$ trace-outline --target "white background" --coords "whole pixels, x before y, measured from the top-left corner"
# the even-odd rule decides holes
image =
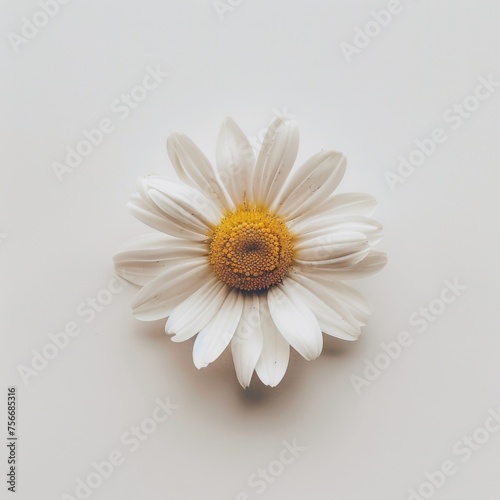
[[[36,1],[2,2],[0,21],[2,180],[0,184],[1,350],[2,361],[1,436],[5,435],[7,385],[18,385],[18,493],[4,498],[48,500],[74,496],[78,478],[84,479],[93,471],[92,462],[105,460],[116,449],[125,459],[90,497],[97,500],[231,500],[239,499],[404,500],[426,480],[424,473],[438,470],[444,461],[452,460],[457,470],[431,497],[442,500],[498,500],[500,493],[500,434],[492,433],[467,462],[453,450],[456,443],[483,426],[490,410],[500,407],[498,216],[500,105],[499,87],[455,131],[442,115],[475,92],[480,75],[500,82],[500,4],[495,0],[401,0],[401,12],[348,63],[339,45],[354,42],[355,27],[363,28],[375,12],[387,8],[387,1],[244,1],[219,16],[211,0],[86,0],[72,0],[16,52],[8,34],[21,34],[24,16],[31,20],[40,9]],[[246,392],[239,387],[229,355],[200,372],[191,364],[192,343],[173,344],[163,332],[163,322],[142,323],[132,318],[129,306],[136,290],[130,284],[87,324],[78,307],[107,287],[112,275],[111,256],[132,236],[149,231],[124,208],[139,176],[154,172],[175,175],[166,155],[165,138],[174,131],[185,132],[213,161],[218,127],[225,116],[232,116],[250,137],[257,137],[278,111],[295,115],[302,133],[298,162],[325,148],[343,150],[350,163],[340,191],[370,192],[381,202],[375,216],[385,224],[385,237],[380,247],[389,253],[389,264],[382,273],[355,283],[374,305],[374,313],[359,343],[328,342],[321,357],[310,364],[294,355],[283,383],[272,390],[255,381]],[[68,146],[74,147],[103,118],[111,119],[116,129],[60,183],[51,165],[64,161]],[[399,156],[409,157],[417,139],[429,137],[435,128],[443,128],[448,139],[392,192],[384,175],[397,170]],[[82,330],[54,360],[25,384],[19,374],[19,364],[30,367],[34,350],[40,351],[71,320]],[[180,407],[133,453],[121,442],[121,435],[153,414],[156,398],[168,398]],[[403,330],[414,340],[376,379],[356,393],[351,376],[364,377],[365,360],[372,360]],[[149,65],[170,73],[124,121],[111,107],[112,102],[141,82]],[[446,279],[457,281],[468,288],[420,334],[408,319],[440,295]],[[285,440],[306,448],[281,472],[277,463]],[[251,476],[268,467],[279,472],[259,495]],[[6,448],[3,440],[0,471],[6,472]]]

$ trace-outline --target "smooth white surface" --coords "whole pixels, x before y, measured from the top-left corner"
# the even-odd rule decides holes
[[[353,42],[356,26],[363,27],[388,1],[242,1],[220,20],[211,0],[72,1],[16,53],[8,39],[9,32],[20,33],[24,15],[30,19],[40,8],[36,1],[10,2],[1,5],[1,129],[2,181],[0,185],[1,350],[2,366],[1,426],[5,428],[7,384],[19,386],[19,473],[17,498],[47,500],[75,494],[76,480],[92,473],[92,462],[105,460],[116,449],[126,458],[92,495],[92,499],[244,500],[250,499],[395,500],[409,498],[408,488],[416,488],[447,459],[456,463],[456,473],[431,497],[443,500],[497,500],[500,489],[498,469],[500,433],[492,433],[465,464],[453,445],[483,425],[490,408],[500,408],[499,266],[498,262],[500,86],[455,130],[442,118],[448,109],[473,94],[481,75],[499,82],[500,4],[494,0],[400,1],[402,11],[348,64],[339,45]],[[133,236],[149,231],[124,209],[138,176],[156,172],[175,177],[165,151],[166,137],[175,130],[189,135],[213,162],[218,129],[225,115],[232,116],[250,137],[258,137],[278,110],[295,115],[301,131],[300,162],[322,149],[339,149],[350,161],[339,191],[366,191],[381,202],[375,216],[386,225],[381,248],[389,253],[389,265],[381,274],[355,283],[374,304],[374,314],[358,343],[327,340],[322,357],[309,363],[294,355],[287,376],[276,390],[254,383],[248,391],[240,390],[229,355],[200,372],[192,365],[192,342],[173,344],[163,332],[163,321],[143,323],[133,319],[128,308],[136,289],[130,284],[91,320],[80,304],[107,287],[112,274],[111,256]],[[408,157],[416,140],[426,138],[439,126],[449,138],[392,193],[383,174],[397,168],[399,154]],[[40,350],[69,320],[78,323],[82,332],[26,386],[17,372],[20,364],[30,366],[32,349]],[[105,117],[117,128],[60,183],[51,166]],[[357,395],[349,377],[357,375],[404,329],[415,340],[379,377]],[[170,75],[124,120],[111,107],[113,101],[141,82],[148,68],[158,65]],[[180,407],[133,453],[121,435],[153,413],[156,398],[168,397]],[[446,278],[468,287],[422,334],[408,319],[440,295]],[[284,440],[306,448],[282,470],[278,463]],[[269,483],[256,476],[269,466],[278,475]],[[0,457],[3,471],[6,451]]]

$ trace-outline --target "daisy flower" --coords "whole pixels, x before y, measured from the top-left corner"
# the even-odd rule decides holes
[[[113,258],[117,273],[127,280],[142,286],[132,304],[134,317],[147,321],[168,318],[164,329],[177,343],[194,337],[193,362],[200,369],[215,360],[230,346],[238,380],[243,387],[249,386],[254,371],[264,384],[275,387],[282,379],[288,366],[291,346],[307,360],[316,359],[322,351],[324,334],[348,341],[357,340],[371,309],[362,294],[342,281],[366,276],[381,269],[386,264],[386,255],[372,247],[381,237],[381,224],[370,217],[377,202],[370,196],[358,193],[334,194],[346,170],[346,158],[337,151],[320,151],[298,168],[293,168],[298,149],[298,129],[293,121],[280,116],[269,127],[257,159],[246,136],[232,119],[226,118],[217,140],[215,169],[196,145],[186,135],[174,134],[167,139],[167,150],[179,180],[153,175],[141,178],[128,206],[135,217],[158,232],[138,237]]]

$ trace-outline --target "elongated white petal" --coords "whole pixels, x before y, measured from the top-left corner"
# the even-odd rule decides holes
[[[115,269],[118,274],[127,280],[137,284],[144,285],[165,271],[171,266],[175,266],[178,260],[198,258],[208,255],[208,246],[202,243],[174,238],[161,233],[152,233],[136,237],[120,252],[113,257]]]
[[[296,228],[298,232],[308,228],[319,219],[323,220],[336,219],[340,216],[359,216],[370,217],[376,209],[377,203],[376,199],[370,195],[362,193],[343,193],[341,194],[334,194],[320,202],[314,209],[303,213],[302,215],[288,222],[291,228]]]
[[[354,232],[363,234],[368,241],[370,245],[374,245],[381,239],[383,226],[376,220],[366,217],[357,215],[339,216],[328,214],[309,219],[307,223],[303,222],[290,224],[291,229],[296,235],[297,241],[301,244],[309,240],[313,240],[321,237],[333,239],[338,235],[347,232]]]
[[[261,204],[269,206],[282,188],[284,181],[287,177],[295,161],[297,154],[299,141],[298,128],[294,122],[284,117],[278,117],[271,124],[266,134],[259,154],[256,163],[253,181],[254,193],[254,199],[257,204]]]
[[[266,296],[261,294],[259,297],[259,313],[261,326],[263,337],[262,351],[255,368],[257,375],[264,384],[273,387],[277,386],[283,378],[286,372],[288,366],[290,354],[290,345],[281,334],[274,323],[270,314]]]
[[[299,243],[295,248],[295,252],[294,261],[304,266],[321,267],[344,267],[356,264],[368,255],[370,248],[366,236],[360,233],[354,232],[339,232],[305,240]]]
[[[197,146],[185,135],[174,133],[167,139],[167,150],[171,161],[175,169],[177,174],[182,181],[198,189],[208,198],[215,201],[223,212],[231,207],[230,201],[217,173],[213,168],[209,161]]]
[[[176,342],[182,342],[194,336],[204,328],[219,310],[230,290],[228,286],[223,284],[217,277],[213,276],[209,279],[205,279],[199,289],[181,303],[173,310],[168,319],[165,328],[166,332],[173,335],[172,340]]]
[[[361,324],[366,324],[366,319],[372,312],[372,307],[370,303],[360,291],[353,287],[337,279],[333,273],[315,273],[311,276],[293,274],[293,278],[302,283],[323,299],[328,301],[331,297],[335,301],[334,304],[339,304],[343,307],[346,307],[354,317],[360,320]]]
[[[284,279],[284,286],[292,288],[303,303],[312,310],[318,321],[322,331],[327,334],[343,340],[352,341],[357,339],[360,334],[360,325],[353,321],[351,323],[341,315],[343,308],[337,310],[332,307],[332,300],[329,304],[322,299],[323,295],[319,296],[308,288],[300,284],[299,280],[295,280],[295,275],[291,275]],[[307,280],[303,280],[307,284]]]
[[[189,218],[183,218],[180,213],[174,216],[173,213],[168,213],[163,210],[151,196],[152,189],[150,189],[149,183],[147,178],[140,178],[138,182],[139,187],[139,191],[133,194],[128,206],[135,217],[149,226],[175,237],[200,241],[207,239],[208,228],[199,221],[199,227],[196,227]],[[202,195],[198,193],[201,199]],[[188,188],[188,186],[183,187]]]
[[[363,193],[342,193],[340,194],[334,194],[326,199],[318,206],[317,213],[319,215],[323,212],[329,212],[337,216],[342,215],[359,215],[369,217],[373,214],[377,206],[377,201],[373,196]]]
[[[168,213],[174,210],[176,214],[181,214],[189,220],[194,219],[194,223],[196,227],[200,224],[207,227],[217,224],[223,215],[215,203],[197,189],[181,182],[171,180],[164,177],[156,176],[148,176],[146,180],[148,188],[148,192],[153,200],[162,211]],[[152,198],[151,193],[157,193],[158,199]]]
[[[242,315],[234,336],[231,341],[231,348],[236,374],[239,382],[243,388],[249,387],[252,375],[263,349],[263,335],[260,315],[259,298],[258,294],[245,294]]]
[[[328,291],[327,293],[334,296],[338,302],[348,309],[355,319],[363,326],[367,323],[367,318],[372,312],[372,306],[369,301],[365,298],[363,294],[356,289],[338,280],[335,280],[331,275],[326,278],[322,276],[316,276],[315,279],[319,286],[322,286],[325,291],[323,295]]]
[[[343,154],[335,151],[322,151],[312,157],[291,175],[282,193],[271,207],[288,221],[308,212],[318,205],[322,200],[328,197],[338,186],[344,175],[347,162]]]
[[[190,231],[186,230],[181,235],[181,231],[166,218],[164,214],[150,198],[147,192],[147,188],[144,184],[142,179],[139,179],[139,192],[133,193],[127,206],[132,214],[140,221],[149,226],[164,233],[169,234],[173,231],[177,231],[179,237],[191,238],[198,239],[199,235]]]
[[[338,281],[333,277],[325,278],[318,273],[311,275],[304,273],[295,273],[289,278],[306,288],[340,316],[341,320],[348,323],[351,327],[355,335],[359,335],[360,331],[360,327],[365,325],[368,317],[371,313],[371,307],[361,293],[354,289]],[[325,333],[331,333],[326,330]]]
[[[283,336],[290,344],[295,349],[307,360],[312,360],[318,357],[322,351],[323,341],[321,329],[315,316],[312,312],[310,308],[305,305],[296,294],[293,288],[288,288],[282,284],[269,289],[267,296],[271,316],[278,329]]]
[[[337,267],[333,266],[329,267],[317,267],[302,265],[300,265],[300,268],[303,273],[313,277],[316,273],[324,277],[330,274],[334,275],[336,279],[340,279],[344,280],[349,279],[356,279],[368,276],[377,272],[384,268],[387,262],[387,257],[385,253],[372,248],[367,256],[361,261],[354,265],[346,267]]]
[[[198,257],[176,261],[174,265],[168,267],[165,271],[142,288],[137,294],[132,303],[133,313],[136,318],[146,321],[150,321],[167,317],[174,308],[199,288],[201,282],[206,281],[213,272],[205,257]]]
[[[195,366],[199,369],[205,367],[210,363],[217,359],[227,346],[232,339],[241,317],[244,300],[242,295],[237,291],[232,289],[227,295],[222,305],[205,327],[200,331],[196,337],[193,349],[193,359]]]
[[[230,118],[226,118],[222,125],[217,142],[216,157],[216,162],[220,177],[235,207],[244,203],[253,201],[252,182],[253,171],[255,163],[255,158],[253,150],[246,136],[235,122]]]

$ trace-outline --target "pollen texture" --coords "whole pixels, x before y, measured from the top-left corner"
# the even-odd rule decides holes
[[[292,236],[283,220],[279,217],[264,210],[256,209],[240,209],[224,217],[211,235],[210,252],[210,261],[217,276],[225,283],[240,290],[249,291],[265,290],[282,281],[292,263],[293,248],[292,241]]]

